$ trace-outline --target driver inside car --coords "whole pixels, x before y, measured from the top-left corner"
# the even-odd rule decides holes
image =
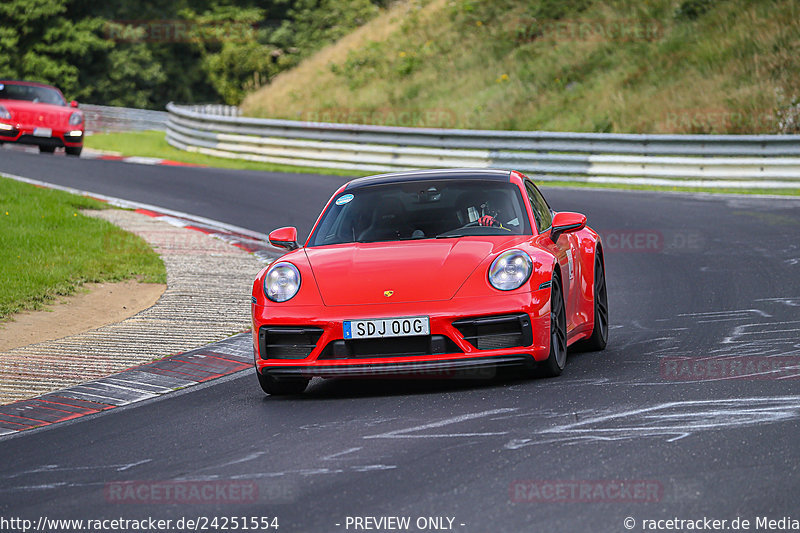
[[[463,203],[462,211],[466,216],[468,223],[475,223],[480,226],[487,227],[495,227],[510,231],[506,224],[512,223],[517,220],[508,198],[504,194],[501,193],[482,198],[472,198]]]

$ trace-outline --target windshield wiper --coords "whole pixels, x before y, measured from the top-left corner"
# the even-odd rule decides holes
[[[365,243],[388,242],[398,242],[416,240],[430,239],[432,237],[422,236],[416,237],[396,237],[387,239],[369,240],[355,240],[350,242],[357,243],[361,243],[361,244]]]

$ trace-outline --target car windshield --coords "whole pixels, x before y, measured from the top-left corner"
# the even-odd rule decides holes
[[[375,242],[492,235],[496,236],[530,234],[531,228],[519,189],[510,182],[486,180],[451,180],[426,180],[398,182],[361,187],[339,194],[329,206],[309,240],[309,246],[319,246],[353,242]]]
[[[57,90],[53,88],[34,85],[10,83],[0,82],[0,99],[19,100],[65,106],[66,102],[62,96]]]

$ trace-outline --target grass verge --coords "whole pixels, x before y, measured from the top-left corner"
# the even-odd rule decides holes
[[[167,143],[164,131],[140,131],[134,132],[95,134],[87,136],[84,142],[87,148],[118,153],[127,156],[153,157],[195,165],[243,170],[250,170],[274,172],[308,173],[315,174],[349,176],[354,177],[364,175],[364,172],[333,169],[294,166],[265,163],[223,158],[192,152],[177,149]]]
[[[60,191],[40,188],[0,176],[0,249],[4,258],[0,262],[0,320],[20,311],[38,309],[58,296],[73,294],[82,283],[117,281],[134,278],[143,282],[166,283],[166,272],[163,262],[144,240],[105,221],[84,216],[79,210],[108,208],[102,202]]]

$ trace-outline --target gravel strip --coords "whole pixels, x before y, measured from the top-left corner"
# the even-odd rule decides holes
[[[157,219],[130,211],[110,209],[99,211],[86,211],[87,215],[104,219],[145,239],[163,259],[167,273],[167,289],[155,305],[123,321],[80,334],[18,348],[0,353],[0,405],[36,396],[95,379],[172,354],[190,350],[246,330],[250,327],[250,294],[253,280],[264,263],[250,253],[201,232],[172,225]]]

